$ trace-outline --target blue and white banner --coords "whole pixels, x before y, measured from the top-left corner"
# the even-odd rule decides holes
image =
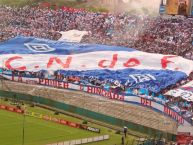
[[[168,91],[165,95],[169,95],[175,97],[180,97],[187,101],[189,101],[193,102],[193,81],[190,82],[176,89]]]
[[[140,88],[144,88],[154,92],[158,92],[163,89],[187,77],[193,70],[193,61],[188,60],[178,56],[170,55],[153,54],[144,52],[138,51],[134,49],[124,47],[100,45],[83,44],[77,43],[72,43],[53,41],[43,39],[39,39],[31,37],[25,37],[19,36],[9,40],[0,44],[0,68],[6,68],[10,70],[30,71],[37,72],[42,70],[46,70],[50,72],[59,71],[60,74],[75,76],[87,79],[96,79],[110,83],[114,83],[117,85],[123,85],[127,87]]]

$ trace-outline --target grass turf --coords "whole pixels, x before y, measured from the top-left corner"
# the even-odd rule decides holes
[[[120,145],[121,141],[121,135],[119,134],[115,134],[115,131],[109,129],[95,124],[90,123],[87,125],[95,127],[102,129],[100,134],[98,134],[86,131],[65,126],[50,122],[44,121],[40,119],[30,117],[26,117],[25,120],[25,145],[45,145],[48,143],[52,143],[60,141],[64,141],[73,139],[77,139],[91,137],[100,135],[109,134],[110,136],[110,140],[100,142],[92,143],[88,144],[91,145]],[[0,145],[21,145],[22,141],[22,136],[23,116],[15,113],[13,113],[6,111],[0,110]],[[31,107],[27,106],[27,110],[29,111],[33,111],[37,113],[47,114],[48,115],[78,123],[82,123],[82,120],[65,115],[61,114],[56,116],[53,111],[48,110],[37,107]],[[127,139],[128,144],[133,144],[131,143],[137,144],[134,141],[136,138],[132,136],[128,136]],[[9,104],[11,103],[7,102],[1,100],[0,104]]]
[[[44,145],[48,143],[53,143],[58,141],[62,141],[74,139],[85,138],[90,137],[98,135],[97,134],[90,132],[65,126],[50,122],[30,117],[25,117],[25,145]],[[18,114],[0,110],[0,145],[21,145],[22,141],[23,123],[23,116]]]

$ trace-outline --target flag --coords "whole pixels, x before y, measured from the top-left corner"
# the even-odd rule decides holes
[[[72,30],[68,31],[63,32],[63,31],[59,33],[62,35],[60,39],[58,41],[73,42],[80,42],[81,41],[83,36],[88,35],[88,32],[86,31]]]
[[[169,55],[155,54],[138,51],[135,49],[124,47],[91,44],[87,44],[64,42],[54,41],[29,37],[19,36],[4,42],[0,43],[0,68],[5,68],[10,70],[29,71],[37,72],[42,71],[53,72],[57,71],[66,76],[73,76],[81,79],[80,82],[87,82],[89,85],[94,78],[95,84],[99,85],[105,82],[114,86],[119,86],[122,90],[124,87],[129,88],[142,88],[156,93],[163,89],[175,84],[181,80],[185,79],[193,71],[193,61],[185,59],[179,56]]]

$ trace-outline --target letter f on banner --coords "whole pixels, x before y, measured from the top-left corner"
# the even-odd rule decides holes
[[[167,59],[169,58],[173,58],[178,56],[164,56],[161,60],[161,64],[163,69],[166,69],[169,63],[175,63],[169,60]]]
[[[101,60],[98,64],[99,67],[105,68],[109,67],[107,68],[114,68],[115,65],[118,59],[118,54],[114,54],[112,59],[110,65],[106,65],[103,63],[108,62],[110,61],[108,60]]]

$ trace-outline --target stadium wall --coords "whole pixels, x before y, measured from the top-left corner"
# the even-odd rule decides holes
[[[148,134],[153,137],[159,138],[163,137],[166,138],[171,141],[176,141],[176,135],[158,130],[141,125],[137,124],[127,121],[123,120],[113,117],[102,114],[85,109],[74,106],[59,102],[49,99],[37,96],[28,95],[24,94],[6,91],[0,90],[0,96],[2,96],[11,99],[21,100],[25,101],[30,102],[41,104],[58,109],[60,109],[66,111],[84,116],[90,118],[100,121],[110,124],[122,127],[122,126],[126,126],[130,129],[134,131],[137,131],[143,133]]]

